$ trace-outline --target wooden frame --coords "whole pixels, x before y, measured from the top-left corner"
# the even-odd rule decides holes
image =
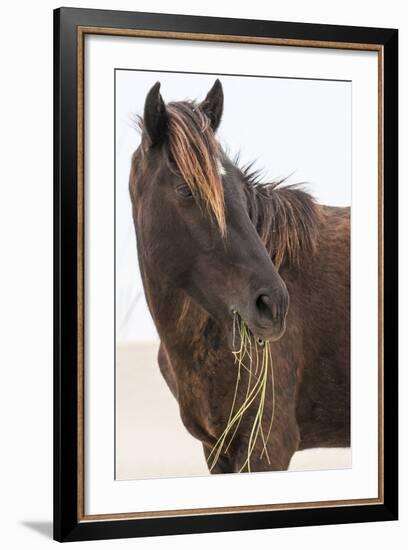
[[[250,529],[320,524],[388,520],[397,518],[397,329],[397,30],[379,29],[138,13],[62,8],[54,12],[54,236],[54,316],[54,537],[60,541]],[[378,166],[379,202],[379,413],[379,496],[375,499],[254,506],[95,516],[85,515],[83,462],[84,456],[84,416],[83,405],[84,341],[83,334],[84,288],[83,274],[84,244],[83,79],[83,43],[86,34],[99,34],[209,41],[333,48],[377,51],[379,63],[379,162]]]

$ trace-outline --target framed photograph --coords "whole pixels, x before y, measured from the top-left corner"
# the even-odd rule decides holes
[[[61,541],[192,533],[397,519],[397,30],[63,8],[54,14],[55,212],[54,537]]]

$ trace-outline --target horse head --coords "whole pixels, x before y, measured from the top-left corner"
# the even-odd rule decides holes
[[[250,214],[247,195],[241,172],[227,158],[216,138],[216,132],[220,124],[223,111],[223,91],[221,81],[217,80],[202,103],[186,101],[165,104],[160,92],[160,83],[156,83],[147,94],[141,126],[142,130],[141,144],[133,156],[130,187],[140,260],[145,273],[153,273],[169,291],[180,290],[219,324],[230,337],[232,333],[232,319],[237,312],[256,338],[263,340],[277,340],[284,334],[289,298],[287,289],[262,241]]]

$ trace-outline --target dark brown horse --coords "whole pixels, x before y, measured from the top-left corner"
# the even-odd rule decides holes
[[[202,104],[187,101],[164,104],[158,82],[148,93],[141,125],[142,140],[132,159],[130,186],[139,261],[146,298],[161,340],[158,360],[162,374],[179,404],[182,421],[189,432],[201,441],[208,459],[230,416],[237,374],[233,353],[233,316],[237,312],[254,338],[270,342],[275,376],[274,396],[270,390],[265,396],[265,415],[270,414],[274,398],[274,422],[264,453],[261,439],[256,442],[251,461],[251,471],[287,469],[294,452],[315,447],[348,447],[350,442],[349,277],[349,209],[319,205],[300,187],[258,183],[256,177],[241,169],[225,155],[214,136],[223,112],[223,93],[221,83],[217,80]],[[245,414],[228,449],[222,451],[212,472],[238,472],[244,464],[256,409],[255,402]],[[237,400],[244,401],[245,383],[239,387]]]

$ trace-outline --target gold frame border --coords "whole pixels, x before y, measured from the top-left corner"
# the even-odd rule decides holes
[[[327,508],[331,507],[384,504],[384,402],[383,389],[384,371],[383,348],[383,257],[384,239],[383,216],[383,187],[384,183],[383,162],[383,89],[384,65],[383,46],[379,44],[365,44],[341,42],[226,35],[164,31],[78,26],[77,31],[77,246],[78,250],[77,265],[77,283],[78,293],[77,314],[78,330],[77,375],[78,379],[77,398],[78,437],[77,444],[77,463],[78,467],[77,486],[77,500],[78,522],[89,522],[111,520],[140,519],[238,513],[244,513],[279,510],[293,510],[311,508]],[[84,41],[87,34],[201,41],[228,43],[255,44],[318,48],[374,51],[378,51],[378,275],[379,279],[378,296],[378,477],[378,497],[374,498],[258,505],[202,508],[89,515],[85,515],[84,454],[84,262],[84,69]]]

